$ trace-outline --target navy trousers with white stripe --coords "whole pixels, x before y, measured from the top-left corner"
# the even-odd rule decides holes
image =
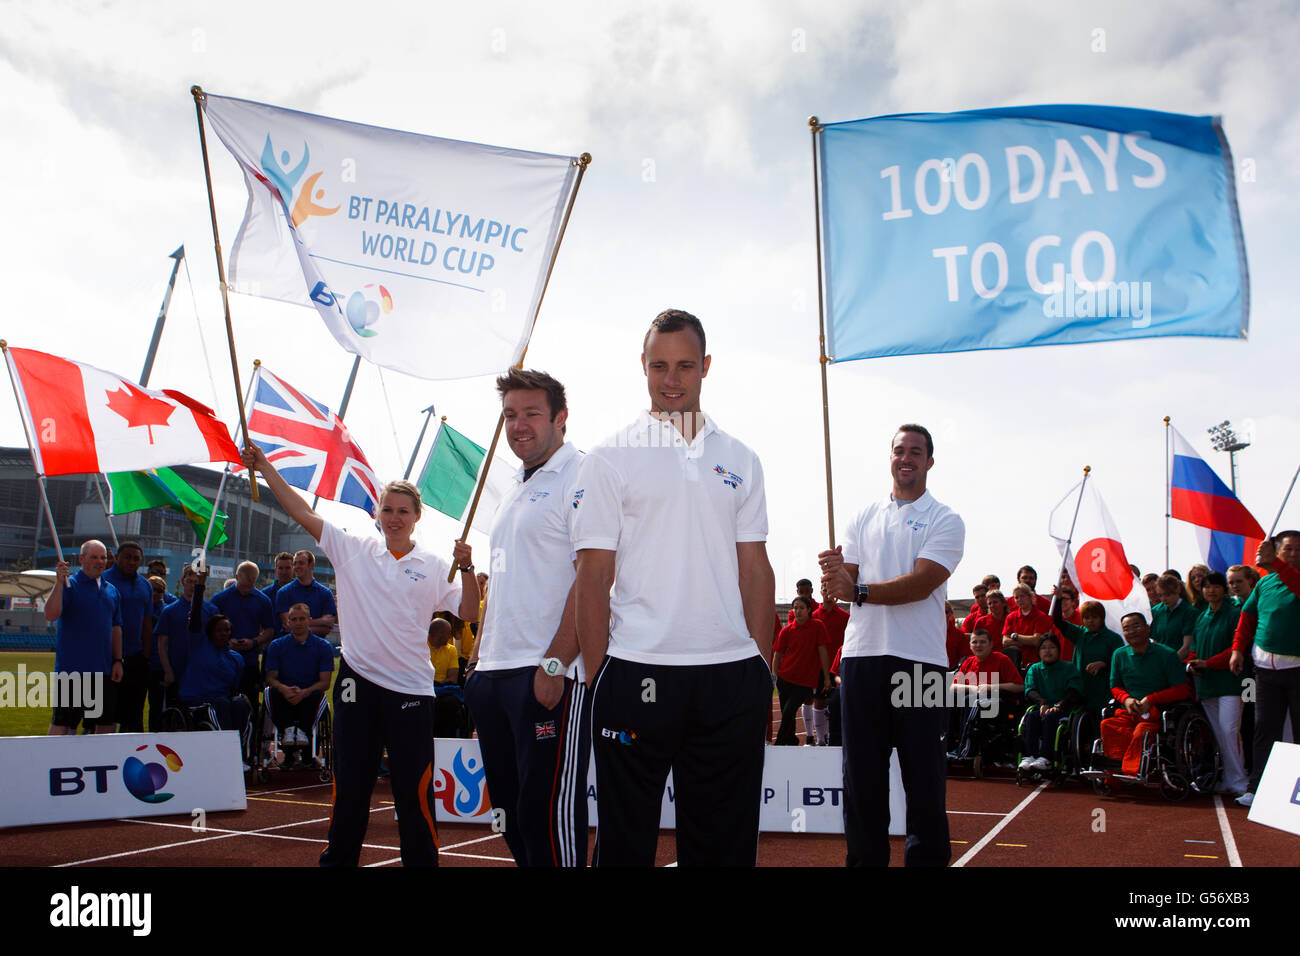
[[[473,718],[481,748],[488,792],[494,812],[504,810],[500,823],[506,843],[519,867],[586,866],[588,841],[587,780],[591,742],[588,692],[584,683],[566,680],[564,694],[555,708],[548,711],[539,704],[533,692],[534,666],[500,671],[474,671],[467,681],[463,695]]]

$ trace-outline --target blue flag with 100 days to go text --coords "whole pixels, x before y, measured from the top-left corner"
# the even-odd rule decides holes
[[[1218,118],[1103,106],[1059,105],[984,110],[950,114],[906,114],[825,125],[818,130],[819,206],[828,319],[827,356],[836,361],[895,355],[1094,342],[1158,336],[1246,337],[1249,309],[1249,286],[1231,155]]]

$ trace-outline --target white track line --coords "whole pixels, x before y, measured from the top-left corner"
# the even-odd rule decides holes
[[[487,836],[464,841],[440,848],[440,852],[457,849],[466,846],[490,840],[503,838],[500,833],[495,833]]]
[[[1216,814],[1223,839],[1224,846],[1230,867],[1239,867],[1243,866],[1220,794],[1214,794],[1214,801]]]
[[[286,793],[331,786],[331,783],[317,783],[317,784],[263,791],[259,790],[249,791],[246,788],[246,794],[250,796],[263,796],[280,793]]]
[[[84,865],[98,862],[204,842],[228,839],[235,836],[255,836],[267,834],[277,830],[329,821],[330,817],[322,817],[317,819],[282,824],[250,831],[226,831],[214,836],[210,836],[169,844],[144,848],[88,859],[55,864],[56,868]],[[166,826],[191,826],[186,824],[172,824],[155,821],[130,818],[120,821]],[[392,810],[392,807],[379,807],[370,809],[370,813]]]
[[[454,857],[512,863],[515,863],[513,857],[503,857],[440,851],[440,855],[445,855]]]
[[[947,814],[976,815],[1003,816],[1003,813],[991,811],[971,811],[947,810]]]
[[[955,868],[962,867],[991,841],[1033,800],[1047,787],[1048,782],[1044,781],[1031,793],[1014,808],[982,838],[951,866]]]
[[[201,832],[231,835],[245,835],[284,840],[320,843],[327,843],[327,839],[296,836],[258,831],[243,831],[212,827],[205,827]],[[142,819],[126,819],[119,822],[127,822],[144,824],[156,826],[192,829],[192,824],[168,823]],[[397,851],[401,848],[396,846],[366,844],[362,843],[363,848],[390,851]],[[299,824],[292,824],[288,826],[296,826]]]

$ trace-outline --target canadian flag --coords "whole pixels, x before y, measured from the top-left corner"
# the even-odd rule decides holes
[[[1117,634],[1121,633],[1120,619],[1128,613],[1139,612],[1150,622],[1152,617],[1149,598],[1139,579],[1132,571],[1116,526],[1097,489],[1095,479],[1086,478],[1070,490],[1052,511],[1049,521],[1049,533],[1056,541],[1071,577],[1079,586],[1081,601],[1094,600],[1102,603],[1106,614],[1106,626]]]
[[[238,462],[241,456],[226,427],[211,410],[177,390],[149,391],[115,374],[38,351],[8,347],[6,353],[31,443],[37,469],[41,475],[82,474],[139,470],[181,464],[213,461]]]

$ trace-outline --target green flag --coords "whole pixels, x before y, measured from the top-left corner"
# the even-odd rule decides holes
[[[184,514],[191,524],[198,541],[203,542],[212,512],[212,504],[170,468],[162,467],[146,471],[110,473],[107,476],[110,487],[110,511],[114,514],[122,514],[159,507],[169,507]],[[223,526],[227,515],[218,511],[208,547],[217,547],[228,539]]]
[[[442,422],[417,485],[423,503],[457,520],[463,516],[473,495],[480,467],[486,455],[486,450]]]

